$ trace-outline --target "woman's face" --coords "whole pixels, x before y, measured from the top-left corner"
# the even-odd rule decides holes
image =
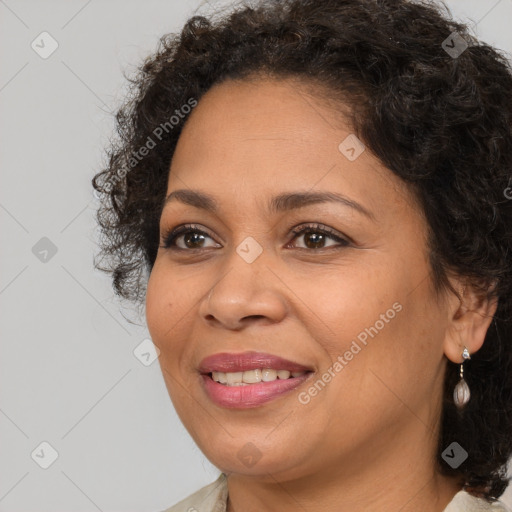
[[[377,455],[392,460],[400,450],[428,446],[434,450],[431,434],[439,415],[444,367],[443,344],[449,320],[446,305],[433,292],[426,246],[426,223],[412,196],[399,179],[366,149],[362,151],[350,129],[335,112],[290,81],[255,80],[225,82],[209,90],[192,113],[181,136],[170,168],[167,194],[180,190],[163,208],[160,225],[162,240],[147,288],[147,322],[152,339],[161,351],[159,359],[168,391],[181,420],[206,456],[224,472],[285,479],[336,469],[339,474],[373,462]],[[194,224],[188,233],[178,235],[167,249],[163,247],[168,231],[186,224]],[[208,195],[212,201],[193,200],[192,193]],[[286,380],[286,370],[300,372]],[[240,379],[257,383],[236,386]]]

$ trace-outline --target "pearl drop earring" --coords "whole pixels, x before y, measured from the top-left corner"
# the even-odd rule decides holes
[[[466,405],[469,400],[471,395],[470,390],[468,385],[464,379],[463,374],[464,371],[463,364],[465,360],[471,359],[468,349],[464,347],[462,354],[464,360],[460,366],[460,379],[456,386],[454,390],[453,397],[455,404],[457,408],[462,409]]]

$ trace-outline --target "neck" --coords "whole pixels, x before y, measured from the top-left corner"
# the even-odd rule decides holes
[[[435,471],[432,454],[437,451],[437,445],[425,426],[417,422],[416,431],[409,431],[409,435],[398,435],[394,430],[394,443],[384,434],[365,445],[364,453],[360,450],[344,457],[350,464],[339,462],[323,466],[316,471],[297,478],[287,478],[280,474],[267,472],[259,478],[232,473],[228,475],[228,503],[227,512],[259,512],[270,509],[282,512],[295,512],[298,508],[302,510],[321,510],[325,512],[364,512],[371,510],[386,512],[417,512],[442,512],[461,487],[456,480],[439,474]]]
[[[312,477],[309,482],[301,481],[276,482],[257,485],[254,481],[248,482],[231,474],[228,478],[228,501],[227,512],[259,512],[270,509],[284,512],[302,510],[321,510],[325,512],[365,512],[372,510],[386,512],[418,512],[443,512],[454,496],[462,488],[455,481],[440,475],[432,475],[425,479],[409,476],[405,478],[394,476],[392,478],[381,476],[378,486],[376,481],[362,481],[360,485],[327,476],[320,482]]]

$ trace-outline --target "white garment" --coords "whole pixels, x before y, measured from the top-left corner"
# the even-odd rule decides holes
[[[202,488],[195,493],[171,507],[161,512],[226,512],[228,491],[226,474],[222,473],[218,479],[214,482]],[[490,504],[483,499],[475,497],[466,492],[461,490],[452,499],[443,512],[511,512],[500,502]]]

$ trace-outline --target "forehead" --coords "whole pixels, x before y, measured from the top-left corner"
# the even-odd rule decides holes
[[[214,86],[203,96],[185,124],[172,160],[167,192],[182,188],[207,189],[216,197],[266,195],[278,191],[326,189],[364,200],[369,205],[377,205],[384,198],[396,201],[395,195],[408,195],[404,183],[365,148],[356,159],[350,161],[340,148],[346,141],[353,142],[355,135],[340,109],[330,108],[323,97],[315,98],[313,87],[303,88],[295,81],[257,78],[249,80],[229,80]],[[319,87],[318,94],[326,95],[326,91]]]
[[[304,84],[296,79],[283,79],[253,77],[242,80],[227,80],[213,86],[200,100],[185,126],[183,135],[190,130],[188,126],[193,125],[195,134],[208,134],[208,139],[224,139],[229,134],[233,141],[247,139],[247,134],[271,141],[272,135],[291,142],[298,142],[302,146],[316,144],[322,140],[326,132],[351,131],[348,122],[341,112],[350,110],[348,106],[339,102],[329,101],[328,93],[325,88],[316,87],[311,84]],[[337,137],[340,133],[332,133]]]

